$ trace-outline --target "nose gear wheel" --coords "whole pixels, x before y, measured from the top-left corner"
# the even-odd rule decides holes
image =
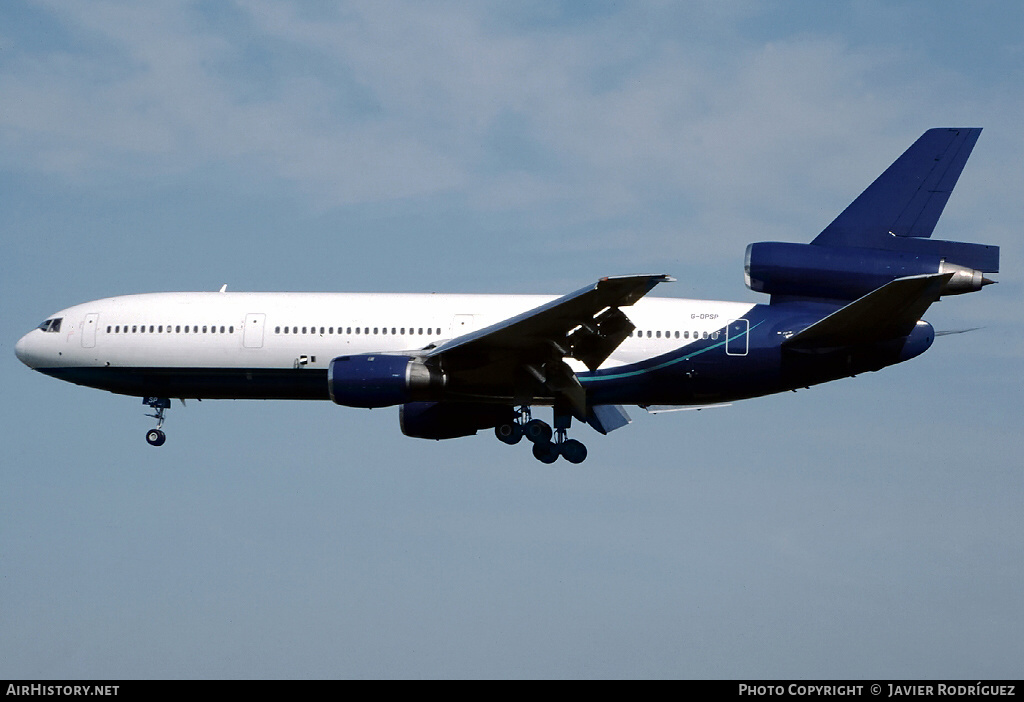
[[[144,404],[154,409],[155,413],[145,415],[157,419],[157,427],[148,431],[146,435],[146,439],[149,444],[153,446],[160,446],[164,444],[166,440],[166,435],[162,428],[165,418],[164,411],[170,407],[170,400],[167,398],[145,397],[143,400]]]

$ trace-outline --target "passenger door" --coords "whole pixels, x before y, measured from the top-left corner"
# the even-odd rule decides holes
[[[243,335],[243,346],[246,348],[262,348],[263,344],[264,333],[265,313],[248,313],[245,318],[245,325]]]
[[[94,348],[96,344],[96,331],[98,324],[98,313],[88,313],[82,323],[81,344],[83,348]]]

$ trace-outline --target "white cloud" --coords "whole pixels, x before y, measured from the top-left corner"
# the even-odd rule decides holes
[[[705,234],[708,247],[725,227],[785,229],[788,223],[824,225],[835,212],[817,211],[833,197],[842,205],[932,120],[917,118],[941,105],[940,75],[922,76],[910,86],[891,76],[913,59],[896,50],[863,49],[837,37],[804,35],[764,44],[742,39],[729,27],[757,10],[744,3],[696,13],[714,40],[696,41],[692,12],[682,33],[663,25],[682,19],[672,5],[644,4],[576,24],[510,24],[493,7],[395,2],[352,3],[329,9],[274,2],[251,2],[220,9],[228,18],[207,16],[200,5],[51,4],[52,19],[81,41],[67,51],[35,50],[23,42],[0,75],[5,102],[0,124],[12,167],[55,172],[84,181],[110,172],[144,180],[212,164],[234,168],[237,188],[259,188],[283,180],[320,207],[456,192],[481,209],[528,209],[564,201],[570,208],[560,216],[588,219],[641,214],[665,202],[686,201],[696,214],[689,228]],[[502,129],[512,125],[519,143],[509,146]]]

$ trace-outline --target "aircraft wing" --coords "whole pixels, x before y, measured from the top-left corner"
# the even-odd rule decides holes
[[[453,379],[475,387],[512,387],[514,394],[526,394],[538,385],[554,395],[566,398],[581,417],[587,414],[584,389],[563,359],[576,358],[592,370],[597,369],[636,327],[619,308],[632,305],[660,283],[673,280],[667,275],[639,275],[602,278],[595,283],[531,310],[441,344],[424,355],[425,360],[435,359]]]

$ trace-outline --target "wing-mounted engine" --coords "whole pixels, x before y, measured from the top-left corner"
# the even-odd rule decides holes
[[[446,384],[446,376],[433,364],[407,355],[373,354],[360,354],[338,357],[332,360],[328,368],[328,389],[331,400],[340,405],[364,408],[386,407],[415,401],[439,399]]]
[[[404,404],[399,409],[399,420],[403,434],[416,438],[439,440],[473,435],[482,429],[488,429],[503,423],[515,421],[516,413],[510,406],[495,404],[452,402],[413,402]]]

